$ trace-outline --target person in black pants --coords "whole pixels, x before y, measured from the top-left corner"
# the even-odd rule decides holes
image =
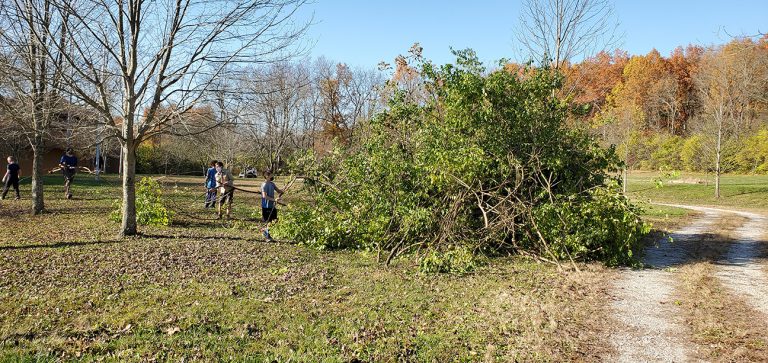
[[[3,178],[4,184],[2,195],[0,199],[5,199],[8,191],[11,186],[14,188],[16,195],[16,200],[20,199],[19,183],[20,169],[19,165],[16,163],[16,159],[12,156],[8,156],[7,161],[8,163],[7,170]]]
[[[71,184],[73,183],[74,177],[77,171],[77,158],[74,154],[72,148],[67,148],[64,155],[60,158],[60,166],[63,173],[64,179],[65,197],[68,199],[72,199],[72,194],[70,190]]]

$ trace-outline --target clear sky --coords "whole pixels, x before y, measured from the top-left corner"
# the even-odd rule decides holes
[[[314,44],[310,51],[312,57],[324,56],[328,59],[373,69],[381,60],[390,62],[399,54],[404,54],[415,41],[424,46],[424,55],[437,63],[453,62],[449,48],[461,49],[469,47],[475,49],[482,61],[491,62],[502,58],[525,59],[526,55],[515,42],[513,33],[520,13],[520,1],[481,0],[473,1],[443,0],[391,0],[379,1],[357,0],[315,0],[301,11],[300,18],[314,14],[315,24],[309,29],[308,40]],[[709,45],[727,42],[731,35],[768,33],[768,0],[618,0],[614,2],[620,31],[623,35],[618,46],[632,54],[644,54],[655,48],[666,56],[677,46],[691,43]]]

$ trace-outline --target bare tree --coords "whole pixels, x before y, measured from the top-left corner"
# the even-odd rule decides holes
[[[752,42],[734,42],[725,46],[710,50],[705,54],[700,71],[696,75],[695,79],[702,103],[702,120],[698,123],[699,131],[708,139],[715,156],[714,164],[715,172],[715,197],[720,198],[720,177],[722,172],[724,145],[732,139],[737,139],[742,135],[756,128],[757,111],[764,96],[763,92],[768,88],[768,74],[760,67],[760,63],[766,64],[768,53],[760,49]]]
[[[253,76],[243,84],[243,88],[247,88],[249,92],[245,95],[245,104],[241,109],[243,116],[242,128],[250,140],[249,144],[255,147],[254,154],[260,156],[261,163],[272,170],[277,170],[289,150],[294,148],[296,144],[295,138],[299,135],[303,113],[308,111],[304,106],[305,100],[311,96],[312,88],[310,70],[302,64],[280,63],[253,72]]]
[[[148,1],[144,0],[83,0],[75,3],[63,0],[57,5],[71,18],[70,35],[72,48],[64,52],[66,62],[74,72],[63,77],[67,87],[80,102],[98,112],[100,124],[120,139],[123,157],[123,192],[121,236],[136,235],[135,182],[136,147],[143,141],[155,135],[167,132],[172,121],[213,96],[220,78],[238,69],[240,65],[271,62],[286,58],[308,25],[292,23],[293,16],[306,0],[175,0]],[[159,112],[163,106],[172,106],[175,112]],[[188,134],[205,132],[193,127]]]
[[[51,0],[0,0],[0,7],[0,73],[0,108],[6,121],[12,121],[27,140],[33,154],[32,171],[32,184],[33,214],[40,214],[45,210],[42,165],[42,157],[51,124],[66,107],[62,99],[59,91],[64,69],[63,55],[60,50],[66,48],[68,40],[67,15],[60,12]]]
[[[638,125],[642,119],[642,111],[636,107],[612,107],[607,109],[600,116],[603,122],[600,126],[604,141],[611,145],[615,145],[622,158],[624,163],[622,173],[623,179],[622,192],[627,193],[629,171],[637,164],[637,152],[633,147],[633,137],[636,133],[638,129]]]
[[[657,128],[662,129],[661,121],[663,116],[666,120],[666,128],[671,134],[675,134],[675,122],[679,113],[678,101],[677,97],[679,85],[676,79],[671,74],[667,74],[654,83],[649,93],[650,97],[649,104],[650,112],[648,114],[657,121]]]
[[[529,56],[534,59],[542,56],[555,68],[561,68],[564,63],[577,56],[588,56],[615,44],[617,39],[618,22],[615,16],[613,7],[610,0],[524,0],[515,37],[529,52]]]
[[[316,77],[315,81],[320,97],[320,122],[325,136],[331,139],[338,138],[343,142],[349,141],[356,126],[359,122],[369,120],[380,107],[380,90],[378,86],[383,85],[383,79],[381,74],[372,70],[358,69],[352,69],[344,63],[333,63],[321,58],[315,64]]]

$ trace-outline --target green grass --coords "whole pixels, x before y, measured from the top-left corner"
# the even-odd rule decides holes
[[[691,211],[687,209],[660,205],[650,203],[641,201],[636,201],[636,205],[640,207],[642,211],[641,216],[643,220],[652,224],[654,229],[658,231],[666,231],[675,226],[692,213]],[[651,238],[656,238],[656,236],[652,234]]]
[[[519,258],[501,258],[490,261],[474,273],[464,276],[419,274],[413,256],[397,260],[389,267],[379,264],[371,253],[344,251],[323,252],[287,243],[266,243],[259,238],[258,223],[251,218],[259,204],[254,194],[236,193],[234,221],[215,221],[211,211],[204,211],[200,178],[162,178],[166,201],[177,213],[172,227],[142,227],[140,238],[117,239],[118,224],[107,220],[119,193],[119,180],[110,176],[97,183],[90,176],[78,175],[74,189],[75,200],[64,200],[60,177],[46,178],[47,215],[29,216],[28,183],[24,185],[23,201],[0,201],[3,230],[0,243],[0,361],[168,361],[204,361],[231,360],[316,362],[383,361],[529,361],[594,360],[609,349],[601,338],[602,321],[593,317],[605,315],[606,287],[614,273],[596,265],[582,265],[582,273],[561,273],[553,266]],[[260,180],[238,180],[238,186],[255,189]]]
[[[628,188],[628,195],[634,200],[640,202],[658,202],[730,207],[758,210],[768,210],[768,175],[723,175],[721,179],[721,198],[714,198],[714,178],[711,174],[689,173],[683,173],[672,178],[662,178],[660,173],[650,172],[632,172],[629,177]]]

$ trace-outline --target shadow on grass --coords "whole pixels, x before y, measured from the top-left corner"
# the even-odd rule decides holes
[[[260,233],[256,232],[254,237],[230,236],[206,236],[187,234],[179,234],[171,235],[148,233],[139,234],[139,238],[155,239],[162,240],[186,239],[202,241],[207,240],[223,240],[232,241],[255,242],[275,244],[297,245],[297,242],[288,240],[277,240],[267,241],[266,239],[262,238]]]
[[[638,189],[632,189],[627,191],[628,194],[644,192],[645,191],[651,190],[658,189],[656,186],[652,186],[650,187]]]
[[[116,240],[94,241],[57,242],[49,244],[38,244],[20,245],[4,246],[0,246],[0,251],[22,250],[55,248],[76,247],[86,246],[93,245],[104,245],[115,244],[121,242],[121,240],[117,239]]]
[[[762,264],[768,262],[768,240],[736,239],[729,236],[717,233],[674,233],[665,236],[658,233],[655,243],[650,243],[646,246],[642,260],[646,268],[657,269],[675,268],[680,266],[705,262],[720,265],[745,266],[755,264]]]
[[[57,214],[80,215],[107,215],[112,212],[113,209],[111,207],[101,206],[87,206],[77,205],[70,207],[47,207],[44,214]]]
[[[209,236],[197,234],[168,234],[146,233],[140,233],[135,237],[138,239],[150,239],[167,240],[180,239],[203,240],[223,240],[242,241],[246,241],[251,240],[245,237],[237,236]]]
[[[731,194],[731,193],[724,194],[725,197],[731,197],[745,195],[755,194],[760,193],[764,193],[768,194],[768,188],[758,188],[748,191],[744,191],[744,190],[736,192]]]

